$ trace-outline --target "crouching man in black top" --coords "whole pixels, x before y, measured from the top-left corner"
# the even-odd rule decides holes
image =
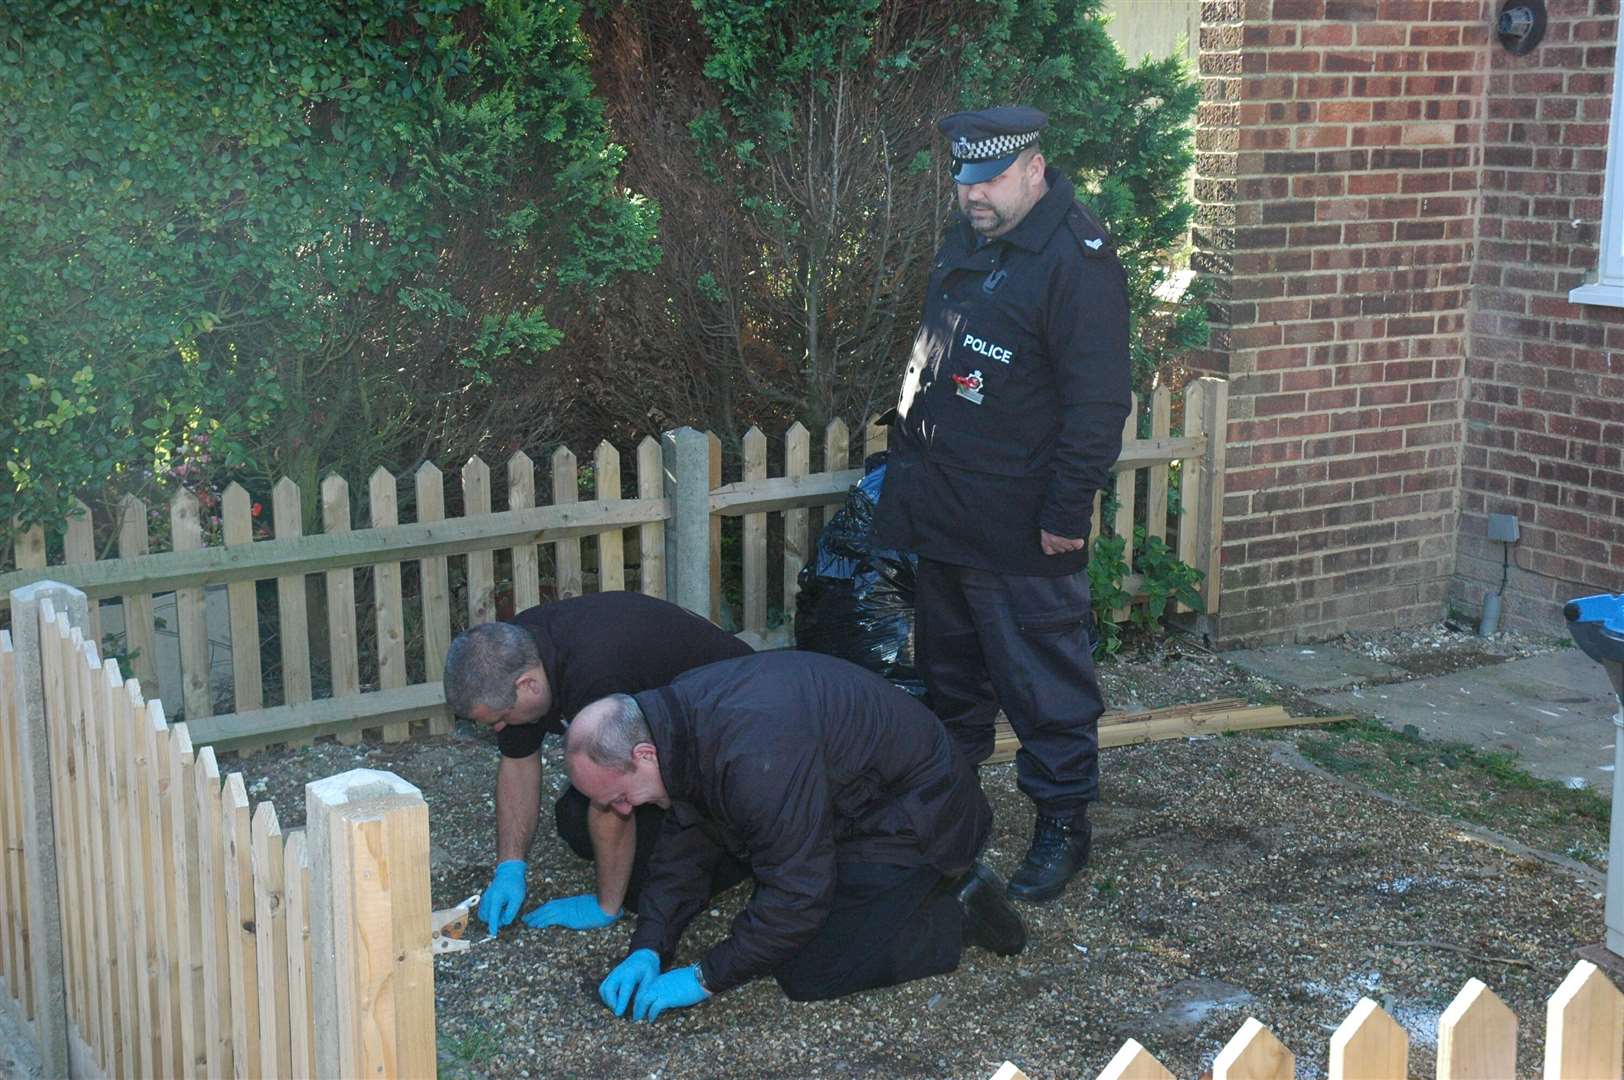
[[[663,831],[645,882],[629,956],[600,985],[600,997],[617,1013],[652,1020],[666,1009],[688,1006],[761,976],[772,975],[793,1000],[824,999],[954,970],[966,942],[1009,956],[1024,948],[1025,930],[995,873],[975,861],[990,828],[991,810],[971,771],[932,712],[883,679],[841,659],[805,653],[767,653],[699,668],[656,690],[598,701],[577,714],[566,733],[566,764],[573,784],[593,801],[624,815],[648,804],[667,809]],[[707,905],[714,869],[728,858],[747,864],[757,887],[726,938],[710,947],[696,964],[665,971],[690,920]]]

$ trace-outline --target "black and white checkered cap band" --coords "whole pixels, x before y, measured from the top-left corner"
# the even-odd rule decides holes
[[[1033,142],[1039,137],[1040,132],[1035,131],[1012,135],[1000,135],[974,142],[962,138],[954,142],[951,149],[954,157],[963,161],[979,161],[993,159],[1017,152]]]

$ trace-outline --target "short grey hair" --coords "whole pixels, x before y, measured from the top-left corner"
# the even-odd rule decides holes
[[[644,714],[635,699],[629,695],[616,693],[598,700],[583,708],[566,730],[566,755],[582,754],[598,765],[624,772],[633,770],[633,752],[638,745],[653,742],[651,731]],[[585,726],[578,723],[580,717],[589,712],[595,713],[595,720]]]
[[[515,682],[520,675],[540,665],[540,656],[531,634],[523,628],[509,623],[493,622],[473,627],[455,637],[447,653],[443,681],[446,703],[455,715],[467,716],[476,705],[497,712],[513,707],[516,700]]]

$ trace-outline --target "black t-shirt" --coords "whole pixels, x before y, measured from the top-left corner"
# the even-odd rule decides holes
[[[591,702],[612,693],[633,694],[667,685],[689,669],[753,653],[748,645],[703,618],[675,604],[634,592],[606,591],[556,601],[519,612],[510,622],[526,629],[535,641],[553,698],[552,709],[535,723],[508,726],[496,735],[503,756],[528,757],[538,751],[546,732],[562,733],[564,721]]]

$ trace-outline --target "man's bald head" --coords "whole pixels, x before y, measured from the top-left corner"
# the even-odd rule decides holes
[[[635,699],[626,694],[613,694],[586,705],[568,725],[565,735],[565,756],[584,755],[596,765],[628,772],[633,766],[633,752],[638,745],[652,744],[652,736],[646,720]]]

